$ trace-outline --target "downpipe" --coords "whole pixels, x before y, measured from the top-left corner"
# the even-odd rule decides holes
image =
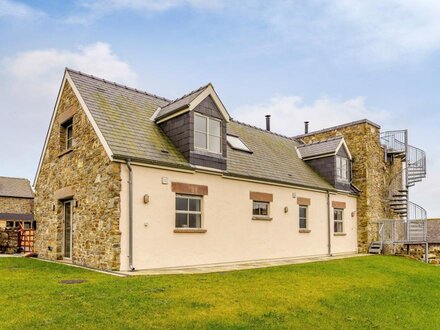
[[[129,186],[129,256],[128,254],[129,262],[129,267],[131,271],[135,271],[135,268],[133,264],[133,170],[131,164],[131,160],[127,158],[126,163],[127,167],[129,171],[129,178],[128,182]]]
[[[331,234],[331,216],[330,197],[330,193],[331,192],[327,191],[327,208],[328,226],[328,255],[331,256],[332,256],[332,251]]]

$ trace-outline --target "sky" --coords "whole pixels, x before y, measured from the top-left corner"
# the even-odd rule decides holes
[[[116,0],[76,1],[40,0],[28,1],[0,0],[0,176],[25,177],[33,181],[65,66],[169,98],[176,98],[211,81],[232,118],[261,127],[265,125],[264,115],[272,114],[272,130],[290,136],[302,134],[304,121],[310,121],[310,131],[359,119],[367,118],[381,125],[383,130],[409,129],[409,143],[427,151],[428,173],[426,179],[411,189],[410,198],[427,209],[429,217],[440,217],[440,138],[435,132],[440,125],[440,19],[440,1],[370,0],[247,1],[213,0]]]

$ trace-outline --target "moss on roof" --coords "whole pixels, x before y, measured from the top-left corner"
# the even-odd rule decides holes
[[[121,158],[126,157],[149,163],[161,164],[176,167],[192,167],[188,162],[154,121],[150,119],[158,107],[164,107],[171,103],[167,99],[119,85],[74,71],[68,70],[70,76],[93,117],[113,154]],[[302,186],[306,186],[312,188],[333,190],[332,186],[315,172],[304,162],[298,157],[295,147],[299,144],[288,137],[259,129],[236,121],[230,121],[226,132],[240,137],[248,147],[252,150],[252,154],[232,149],[228,145],[227,154],[227,170],[225,175],[242,177]]]

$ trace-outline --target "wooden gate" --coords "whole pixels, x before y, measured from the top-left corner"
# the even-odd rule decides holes
[[[21,251],[26,252],[34,252],[35,229],[25,229],[20,226],[18,238],[18,246]]]

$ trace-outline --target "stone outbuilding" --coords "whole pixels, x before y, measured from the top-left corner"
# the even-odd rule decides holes
[[[34,194],[30,184],[29,180],[21,178],[4,177],[0,176],[0,228],[17,228],[21,226],[24,228],[31,229],[36,227],[33,211],[34,205]]]

